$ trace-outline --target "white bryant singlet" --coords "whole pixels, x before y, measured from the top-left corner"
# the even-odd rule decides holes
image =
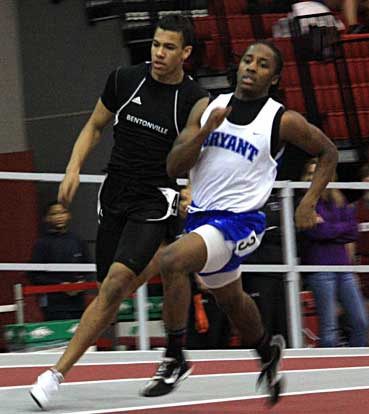
[[[275,116],[282,105],[270,97],[252,122],[246,125],[236,125],[225,119],[221,125],[207,137],[202,147],[200,155],[194,167],[190,170],[193,204],[190,208],[190,212],[209,210],[228,210],[236,213],[257,210],[263,206],[271,193],[277,172],[277,160],[282,154],[283,150],[278,153],[275,160],[271,155],[271,136],[273,123]],[[212,110],[217,107],[227,107],[233,93],[219,95],[207,108],[201,118],[201,127],[205,124]]]

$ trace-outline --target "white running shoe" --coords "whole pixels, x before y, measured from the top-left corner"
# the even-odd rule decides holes
[[[41,409],[45,410],[50,406],[50,401],[55,394],[59,391],[60,384],[64,379],[62,374],[55,370],[50,369],[39,375],[36,382],[33,386],[29,392],[31,396],[36,403]]]

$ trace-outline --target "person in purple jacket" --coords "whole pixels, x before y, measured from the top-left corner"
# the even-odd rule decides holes
[[[308,286],[312,290],[320,323],[319,334],[321,347],[338,347],[338,335],[337,301],[339,301],[344,309],[349,327],[349,346],[358,347],[367,346],[367,339],[368,319],[362,295],[354,274],[347,272],[322,271],[308,274],[307,279]],[[301,239],[301,264],[308,265],[351,265],[351,260],[347,250],[347,245],[357,239],[358,234],[355,209],[348,204],[343,194],[338,189],[326,189],[318,202],[316,210],[320,218],[320,223],[310,230],[303,231]],[[306,165],[303,180],[310,182],[316,167],[316,160],[312,159]]]

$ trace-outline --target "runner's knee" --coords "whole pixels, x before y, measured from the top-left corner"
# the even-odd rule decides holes
[[[132,271],[131,271],[125,266],[119,263],[113,263],[110,268],[107,276],[101,286],[99,294],[100,298],[108,304],[112,304],[121,301],[127,293],[132,282],[136,276]]]
[[[240,286],[240,281],[238,280],[228,284],[221,288],[217,289],[213,289],[211,290],[215,297],[218,305],[220,307],[228,314],[231,312],[237,311],[242,308],[242,303],[244,299],[245,294]]]
[[[161,274],[167,277],[170,277],[170,275],[180,272],[183,272],[185,269],[185,263],[181,254],[175,249],[170,246],[165,248],[162,254],[160,261],[160,268]]]
[[[241,299],[239,294],[230,294],[229,295],[215,296],[216,297],[216,301],[218,305],[227,315],[232,314],[240,308]]]

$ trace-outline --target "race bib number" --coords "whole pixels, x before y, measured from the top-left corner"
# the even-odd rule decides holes
[[[255,231],[252,231],[248,237],[244,239],[238,241],[236,245],[235,254],[241,257],[242,257],[249,254],[255,250],[257,249],[261,242],[261,235],[256,235]]]
[[[168,204],[167,212],[164,216],[157,219],[147,219],[147,221],[159,221],[164,220],[171,216],[177,216],[178,214],[179,202],[180,193],[170,188],[159,188],[161,187],[157,188],[160,190],[166,199]]]
[[[170,213],[169,215],[177,216],[178,212],[179,204],[179,199],[180,193],[170,188],[159,188],[159,189],[165,197],[168,203],[168,210]]]

